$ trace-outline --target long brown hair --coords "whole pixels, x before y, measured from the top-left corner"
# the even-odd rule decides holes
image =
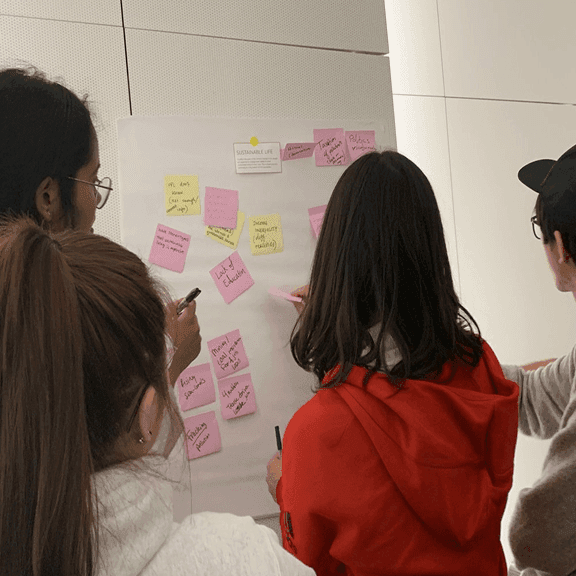
[[[345,170],[335,187],[328,204],[313,261],[307,302],[291,336],[291,350],[297,364],[318,376],[320,386],[331,386],[343,381],[354,364],[370,368],[367,375],[376,370],[384,371],[398,388],[406,378],[419,379],[438,374],[446,360],[458,358],[475,367],[483,353],[478,325],[459,301],[454,289],[439,210],[430,182],[416,165],[400,153],[389,150],[369,153],[356,160]],[[403,360],[392,367],[386,364],[384,343],[387,336],[392,336]],[[376,341],[368,331],[379,324]],[[336,367],[328,381],[322,384],[325,375]]]
[[[95,572],[98,550],[97,521],[91,484],[91,474],[118,462],[112,447],[125,429],[142,388],[153,385],[175,423],[182,422],[172,402],[165,373],[165,313],[160,289],[141,260],[132,253],[102,236],[70,231],[52,235],[28,218],[0,222],[0,511],[0,574],[26,576],[60,575],[89,576]]]

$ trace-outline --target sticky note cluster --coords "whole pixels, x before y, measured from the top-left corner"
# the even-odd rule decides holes
[[[256,255],[278,253],[283,251],[283,239],[280,215],[277,213],[271,214],[249,217],[249,234],[252,254]]]
[[[158,223],[156,230],[151,249],[149,260],[152,263],[170,270],[181,273],[184,268],[186,257],[190,242],[190,235],[184,233]]]
[[[235,250],[237,248],[239,240],[245,221],[245,213],[238,211],[237,214],[236,226],[232,228],[209,226],[206,227],[206,235],[224,245]]]
[[[223,378],[245,368],[249,365],[248,359],[243,345],[239,330],[235,330],[212,340],[208,341],[208,347],[215,372],[217,378]]]
[[[204,225],[232,229],[237,226],[238,199],[238,191],[209,187],[207,185],[205,193],[205,206]]]
[[[255,283],[238,252],[234,252],[232,255],[221,262],[210,271],[210,274],[224,300],[228,304],[231,302],[252,286]]]
[[[186,215],[196,215],[200,214],[199,186],[197,175],[166,175],[164,179],[165,203],[166,213],[169,216]]]

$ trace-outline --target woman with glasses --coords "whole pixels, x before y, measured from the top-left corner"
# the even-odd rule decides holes
[[[98,179],[98,171],[100,167],[98,140],[86,103],[60,83],[48,80],[38,69],[0,69],[0,214],[28,215],[38,223],[54,232],[70,229],[91,232],[97,210],[105,205],[112,188],[111,178]],[[167,308],[169,325],[168,333],[174,346],[174,353],[170,367],[170,379],[172,384],[197,354],[201,340],[195,313],[196,305],[193,301],[179,317],[175,314],[176,303],[170,303]]]
[[[576,574],[576,346],[570,353],[557,359],[546,360],[523,366],[502,366],[506,377],[518,383],[520,389],[519,402],[519,429],[523,434],[551,440],[541,476],[534,485],[521,491],[511,522],[509,538],[516,565],[510,567],[509,575],[528,574]],[[568,150],[557,160],[545,159],[532,162],[523,167],[518,174],[520,181],[538,194],[535,207],[535,214],[531,219],[534,235],[541,241],[559,292],[576,292],[576,145]]]
[[[104,206],[112,189],[110,178],[98,179],[100,164],[98,142],[89,111],[84,101],[59,83],[49,81],[40,73],[33,70],[7,69],[0,71],[0,213],[26,214],[55,231],[71,228],[88,231],[92,229],[96,209]]]
[[[70,230],[55,234],[26,217],[0,222],[0,444],[0,575],[5,576],[57,575],[62,576],[148,576],[167,575],[230,576],[250,574],[266,576],[311,576],[315,574],[281,547],[273,530],[256,524],[251,518],[207,512],[192,514],[179,523],[173,522],[172,483],[158,471],[158,465],[165,461],[153,449],[165,411],[179,433],[184,429],[166,376],[165,317],[162,290],[138,256],[102,236]]]

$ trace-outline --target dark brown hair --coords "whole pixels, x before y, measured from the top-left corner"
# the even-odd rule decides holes
[[[73,181],[68,177],[74,177],[79,169],[86,165],[90,159],[95,133],[90,113],[85,102],[60,83],[49,80],[39,71],[31,67],[27,69],[16,68],[0,70],[0,214],[30,215],[39,223],[41,218],[35,203],[37,188],[46,177],[52,177],[59,185],[62,207],[70,226],[74,226],[74,210],[72,199]]]
[[[458,358],[472,366],[477,365],[483,352],[478,325],[460,303],[454,289],[439,210],[429,180],[415,164],[397,151],[369,152],[351,164],[338,181],[328,204],[313,261],[307,302],[291,336],[291,350],[297,364],[318,376],[320,386],[331,386],[343,381],[354,364],[370,368],[367,377],[375,370],[384,371],[399,389],[405,379],[421,379],[437,375],[446,361]],[[387,366],[383,344],[387,335],[392,336],[403,360],[394,366]],[[368,330],[381,323],[375,342]],[[322,384],[325,374],[337,367],[327,382]]]
[[[576,231],[573,226],[563,224],[559,224],[548,216],[545,204],[542,200],[541,194],[539,192],[535,206],[536,221],[541,230],[541,236],[544,244],[552,243],[554,245],[556,242],[554,235],[554,231],[559,231],[561,235],[563,246],[573,259],[576,260]]]
[[[17,576],[63,575],[86,576],[94,573],[98,548],[96,508],[92,501],[91,474],[118,462],[113,445],[124,432],[142,388],[153,385],[175,423],[182,422],[171,400],[165,362],[165,311],[158,287],[141,260],[126,249],[101,236],[71,231],[51,235],[27,217],[0,222],[0,509],[0,574]]]

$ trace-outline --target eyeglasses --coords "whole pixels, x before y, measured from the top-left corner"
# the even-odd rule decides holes
[[[536,227],[540,228],[539,227],[539,226],[536,215],[533,215],[530,220],[532,224],[532,226],[533,232],[535,237],[539,240],[541,239],[541,237],[537,232]]]
[[[130,419],[127,430],[130,431],[131,429],[136,416],[148,386],[145,386],[141,393],[140,394],[139,398],[133,413]]]
[[[112,190],[112,180],[108,177],[103,178],[102,180],[96,179],[96,182],[90,182],[71,177],[68,178],[73,181],[85,183],[91,185],[94,189],[95,196],[98,200],[96,207],[101,210],[106,203],[110,193]]]

